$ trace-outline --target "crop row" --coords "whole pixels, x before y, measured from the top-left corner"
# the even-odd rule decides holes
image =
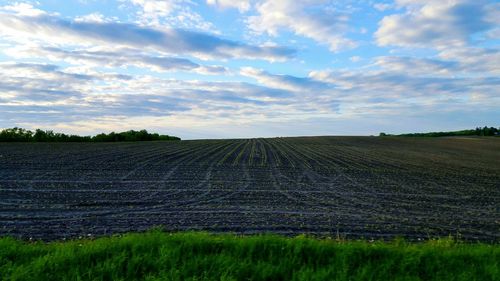
[[[498,208],[500,204],[500,142],[489,139],[474,142],[454,139],[443,140],[355,137],[306,137],[300,138],[248,139],[136,143],[21,143],[0,145],[0,235],[54,239],[92,234],[97,235],[146,229],[159,224],[170,230],[198,229],[247,233],[272,231],[287,234],[307,233],[333,236],[389,238],[399,234],[412,239],[454,235],[473,240],[499,241]]]

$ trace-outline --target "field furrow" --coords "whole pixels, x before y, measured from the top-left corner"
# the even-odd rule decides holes
[[[320,137],[300,137],[296,138],[210,140],[170,142],[109,143],[0,143],[0,235],[49,240],[64,238],[145,230],[160,225],[169,230],[205,230],[217,232],[257,233],[270,232],[291,235],[306,233],[317,235],[390,239],[395,236],[403,236],[411,240],[452,235],[468,240],[500,241],[500,138],[477,138],[473,141],[466,138],[430,138]]]

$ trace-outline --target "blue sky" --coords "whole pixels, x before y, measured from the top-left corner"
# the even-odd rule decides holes
[[[345,1],[310,0],[299,1],[285,0],[146,0],[0,1],[0,128],[15,127],[53,129],[61,132],[84,134],[145,128],[152,131],[177,135],[183,138],[215,138],[314,135],[359,135],[461,129],[487,125],[500,127],[500,3],[496,1],[447,0]]]

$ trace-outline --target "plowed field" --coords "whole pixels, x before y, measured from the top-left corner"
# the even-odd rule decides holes
[[[452,138],[303,137],[293,138],[182,141],[178,142],[92,143],[0,143],[0,235],[49,240],[85,236],[96,236],[129,231],[138,231],[161,225],[168,230],[206,230],[216,232],[258,233],[269,232],[294,235],[304,233],[335,237],[376,239],[403,236],[410,240],[451,235],[465,240],[500,241],[500,138]]]

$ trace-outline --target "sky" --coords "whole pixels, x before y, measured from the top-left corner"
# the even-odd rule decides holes
[[[467,129],[485,125],[500,127],[500,1],[464,0],[329,1],[325,0],[78,0],[10,1],[0,0],[0,128],[21,127],[31,129],[39,128],[83,135],[134,129],[140,129],[178,136],[184,139],[265,137],[311,135],[376,135],[380,132],[397,133]]]

